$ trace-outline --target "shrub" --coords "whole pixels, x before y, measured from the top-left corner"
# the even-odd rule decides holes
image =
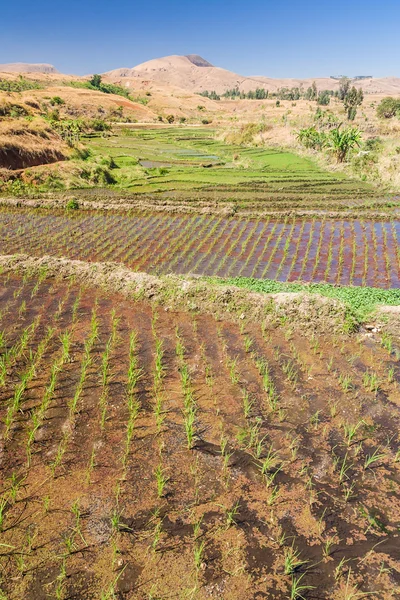
[[[383,142],[381,138],[377,137],[373,138],[370,138],[365,141],[364,146],[365,150],[375,152],[373,151],[377,151],[381,149],[383,145]]]
[[[349,127],[342,130],[341,131],[340,126],[335,129],[331,130],[327,139],[327,146],[333,153],[336,156],[337,162],[341,163],[345,161],[350,151],[356,146],[360,146],[361,138],[361,133],[356,127]]]
[[[64,100],[59,96],[55,96],[50,99],[50,103],[52,106],[59,105],[63,105],[65,104],[65,100]]]
[[[94,118],[89,124],[90,128],[94,131],[99,132],[109,131],[111,129],[111,125],[102,119]]]
[[[175,119],[174,115],[170,114],[168,115],[167,115],[166,119],[169,124],[170,124],[174,123]]]
[[[9,116],[13,118],[16,118],[28,115],[28,113],[24,106],[16,104],[12,104],[5,101],[0,104],[0,116]]]
[[[308,127],[300,130],[296,133],[298,141],[305,147],[308,148],[318,150],[322,149],[326,143],[326,134],[318,131],[315,127]]]
[[[25,79],[21,74],[17,80],[4,80],[0,79],[0,91],[16,92],[20,92],[28,90],[37,89],[41,89],[43,86],[37,81],[29,80]]]
[[[202,119],[202,124],[207,125],[212,123],[212,120],[206,119]]]
[[[387,119],[391,118],[400,112],[400,100],[392,97],[385,97],[380,103],[377,108],[377,116],[380,118],[387,118]]]
[[[69,210],[75,210],[79,209],[79,205],[78,201],[74,198],[71,198],[66,204],[66,209]]]

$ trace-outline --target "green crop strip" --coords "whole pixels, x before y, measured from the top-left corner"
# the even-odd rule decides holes
[[[314,283],[309,284],[293,283],[285,283],[267,279],[260,280],[256,279],[242,277],[232,278],[205,277],[206,280],[213,284],[222,285],[232,285],[261,293],[271,293],[302,292],[306,293],[317,294],[342,301],[349,307],[358,321],[362,322],[380,305],[385,305],[396,306],[400,305],[400,289],[391,289],[387,290],[371,287],[335,286],[337,285]]]

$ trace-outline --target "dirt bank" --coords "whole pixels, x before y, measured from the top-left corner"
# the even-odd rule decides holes
[[[0,269],[7,272],[28,272],[32,274],[45,272],[47,277],[72,278],[87,286],[101,287],[111,292],[119,292],[128,298],[145,299],[164,306],[165,310],[179,309],[212,314],[219,318],[241,319],[259,322],[266,321],[279,323],[283,320],[289,320],[295,327],[321,331],[343,331],[344,324],[356,325],[353,318],[344,304],[336,300],[323,297],[316,294],[286,294],[274,295],[254,293],[232,286],[215,286],[198,278],[183,278],[170,275],[163,277],[134,272],[116,263],[87,263],[82,261],[46,256],[35,258],[22,254],[0,256]]]

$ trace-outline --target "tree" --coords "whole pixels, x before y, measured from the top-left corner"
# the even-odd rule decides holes
[[[318,96],[317,86],[316,85],[315,80],[312,85],[312,100],[316,100]]]
[[[101,75],[97,74],[94,74],[90,80],[89,82],[90,84],[91,85],[96,88],[100,88],[101,82],[102,82],[102,78]]]
[[[170,114],[168,115],[167,115],[166,119],[169,124],[170,124],[174,123],[175,119],[174,115]]]
[[[360,146],[361,134],[358,128],[350,127],[341,130],[340,126],[331,130],[327,139],[327,146],[331,152],[335,155],[338,163],[344,162],[350,150],[351,150],[356,146]]]
[[[354,120],[357,112],[357,106],[361,105],[363,101],[364,97],[362,89],[358,90],[353,86],[347,93],[343,100],[344,106],[347,112],[348,120]]]
[[[320,92],[317,101],[318,105],[326,106],[330,104],[330,94],[328,90],[323,90],[325,91]]]
[[[385,97],[380,103],[377,108],[377,116],[380,118],[385,118],[389,119],[398,114],[400,115],[400,100],[392,97]]]
[[[344,101],[345,98],[349,90],[350,86],[350,81],[351,80],[346,77],[342,77],[339,82],[339,87],[338,96],[340,100]]]

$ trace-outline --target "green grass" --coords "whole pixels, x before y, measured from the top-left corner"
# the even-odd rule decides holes
[[[362,322],[366,320],[371,313],[380,305],[387,305],[396,306],[400,305],[400,289],[395,289],[385,290],[378,288],[367,287],[339,286],[328,284],[284,283],[268,279],[260,280],[240,277],[238,278],[228,278],[206,277],[207,280],[214,284],[227,285],[233,285],[253,291],[264,293],[299,292],[304,292],[317,294],[331,298],[337,299],[345,303],[351,310],[358,322]]]

